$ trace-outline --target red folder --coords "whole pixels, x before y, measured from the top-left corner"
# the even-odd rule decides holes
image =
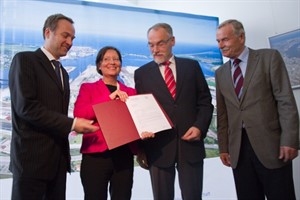
[[[126,104],[120,100],[114,100],[106,102],[97,104],[93,106],[94,111],[107,144],[109,149],[113,149],[120,146],[131,142],[140,139],[140,136],[136,127],[133,120],[129,110]],[[171,126],[173,125],[170,120],[162,108],[160,107]]]

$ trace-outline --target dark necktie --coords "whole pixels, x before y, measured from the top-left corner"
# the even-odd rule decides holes
[[[170,67],[169,68],[170,62],[171,61],[166,61],[166,62],[161,64],[165,65],[165,69],[164,73],[165,79],[166,84],[170,92],[172,97],[175,98],[176,92],[176,84],[173,73]]]
[[[54,63],[55,68],[55,72],[60,84],[62,84],[61,76],[60,71],[61,63],[59,61],[53,60],[52,61],[53,65]]]
[[[238,98],[239,99],[240,99],[242,92],[243,82],[244,80],[241,69],[239,65],[239,63],[242,61],[239,59],[235,59],[233,63],[234,72],[233,76],[233,80],[235,89],[235,92]]]

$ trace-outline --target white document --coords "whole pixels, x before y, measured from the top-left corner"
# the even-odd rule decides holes
[[[164,112],[162,110],[158,103],[152,94],[140,94],[142,95],[129,96],[126,102],[127,107],[131,115],[135,125],[141,137],[141,133],[146,132],[150,132],[154,133],[172,128],[172,127]]]

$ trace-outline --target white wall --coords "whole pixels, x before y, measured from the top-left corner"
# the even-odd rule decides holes
[[[190,0],[186,1],[178,0],[130,0],[124,1],[98,0],[93,0],[95,1],[115,4],[129,6],[153,9],[170,11],[186,13],[219,17],[220,22],[232,18],[237,19],[242,22],[246,31],[246,44],[250,47],[255,49],[258,48],[264,48],[269,47],[268,41],[268,37],[296,29],[300,27],[300,0],[265,0],[261,1],[243,0],[232,0],[228,1],[222,0]]]

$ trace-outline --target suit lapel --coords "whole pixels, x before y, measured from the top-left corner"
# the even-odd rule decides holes
[[[165,82],[164,78],[163,78],[158,65],[157,63],[153,62],[149,71],[149,78],[150,76],[153,82],[153,88],[156,88],[157,91],[160,91],[165,94],[169,94],[168,96],[173,99],[169,91]]]
[[[223,74],[223,81],[219,83],[221,84],[224,83],[224,87],[227,87],[226,91],[229,91],[230,95],[229,93],[228,98],[231,98],[232,101],[238,104],[240,103],[240,102],[235,92],[234,86],[232,78],[231,67],[231,63],[229,60],[224,66],[224,72],[222,72]],[[229,84],[226,84],[227,83]]]
[[[241,97],[240,102],[243,102],[245,96],[247,92],[248,87],[251,82],[254,72],[255,72],[258,61],[258,56],[253,50],[249,49],[249,54],[247,66],[245,75],[244,79],[243,88],[242,96]]]
[[[103,81],[101,78],[100,80],[96,82],[97,87],[95,87],[101,89],[101,93],[100,90],[97,89],[99,95],[109,96],[111,93],[107,86],[106,85]]]
[[[51,78],[59,88],[63,93],[63,89],[62,86],[58,80],[52,65],[48,58],[47,57],[42,51],[43,50],[39,49],[36,52],[37,57],[38,57],[40,62],[40,66],[42,66],[49,75]],[[66,79],[67,81],[68,79],[63,71],[63,75],[64,83]],[[67,85],[65,83],[63,84]],[[66,70],[65,72],[67,73]]]
[[[186,74],[186,70],[184,69],[187,69],[183,66],[185,66],[181,59],[179,59],[175,57],[176,73],[176,92],[175,99],[176,99],[178,95],[179,97],[183,84],[184,80],[186,80],[185,78]],[[182,66],[184,67],[181,67]]]

